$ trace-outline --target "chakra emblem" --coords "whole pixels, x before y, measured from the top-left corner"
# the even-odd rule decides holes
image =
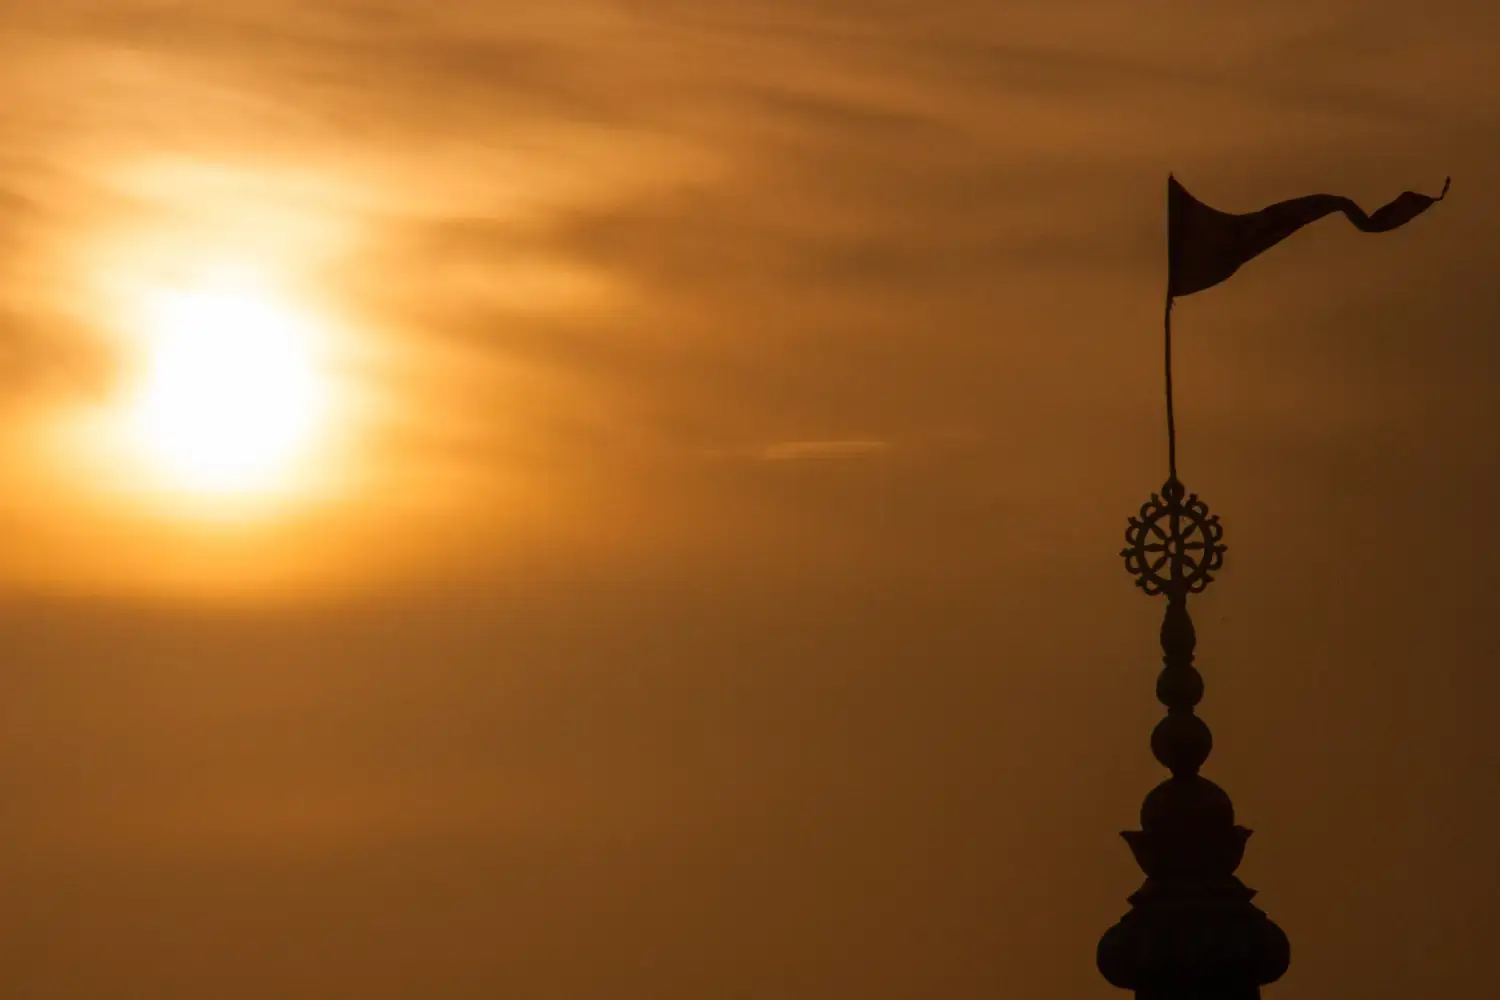
[[[1181,483],[1172,476],[1164,485],[1160,494],[1155,494],[1141,507],[1139,515],[1131,517],[1125,535],[1127,546],[1121,553],[1129,573],[1137,578],[1135,583],[1150,595],[1165,593],[1174,598],[1202,592],[1213,579],[1211,573],[1221,568],[1227,547],[1220,542],[1223,532],[1218,516],[1209,514],[1207,506],[1194,494],[1186,494]]]

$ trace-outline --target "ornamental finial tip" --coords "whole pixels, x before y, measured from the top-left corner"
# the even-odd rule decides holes
[[[1227,547],[1221,542],[1223,530],[1219,520],[1195,494],[1188,494],[1174,473],[1129,522],[1125,535],[1127,546],[1121,552],[1127,570],[1148,595],[1167,594],[1171,600],[1185,599],[1189,593],[1201,593],[1213,579],[1212,573],[1221,568]]]

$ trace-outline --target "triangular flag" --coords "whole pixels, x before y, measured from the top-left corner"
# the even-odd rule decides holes
[[[1321,193],[1276,203],[1257,212],[1239,215],[1222,212],[1198,201],[1169,174],[1168,199],[1169,296],[1183,296],[1209,288],[1227,279],[1242,265],[1306,225],[1334,212],[1341,212],[1363,232],[1385,232],[1405,224],[1445,196],[1452,178],[1446,180],[1441,194],[1435,197],[1407,191],[1369,216],[1350,198]]]

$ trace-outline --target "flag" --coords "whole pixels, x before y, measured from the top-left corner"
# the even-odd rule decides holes
[[[1188,295],[1216,285],[1231,276],[1239,267],[1306,225],[1335,212],[1341,212],[1362,232],[1385,232],[1405,224],[1445,196],[1451,179],[1445,180],[1442,193],[1435,197],[1407,191],[1369,216],[1350,198],[1322,193],[1276,203],[1257,212],[1239,215],[1222,212],[1198,201],[1169,174],[1168,187],[1168,219],[1169,297]]]

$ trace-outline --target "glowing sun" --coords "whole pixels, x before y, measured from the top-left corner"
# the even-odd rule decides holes
[[[195,491],[223,493],[269,489],[278,485],[314,436],[326,394],[315,357],[315,335],[307,319],[265,291],[246,284],[219,282],[157,292],[148,298],[143,324],[144,367],[131,420],[136,441],[152,463],[176,486]]]

